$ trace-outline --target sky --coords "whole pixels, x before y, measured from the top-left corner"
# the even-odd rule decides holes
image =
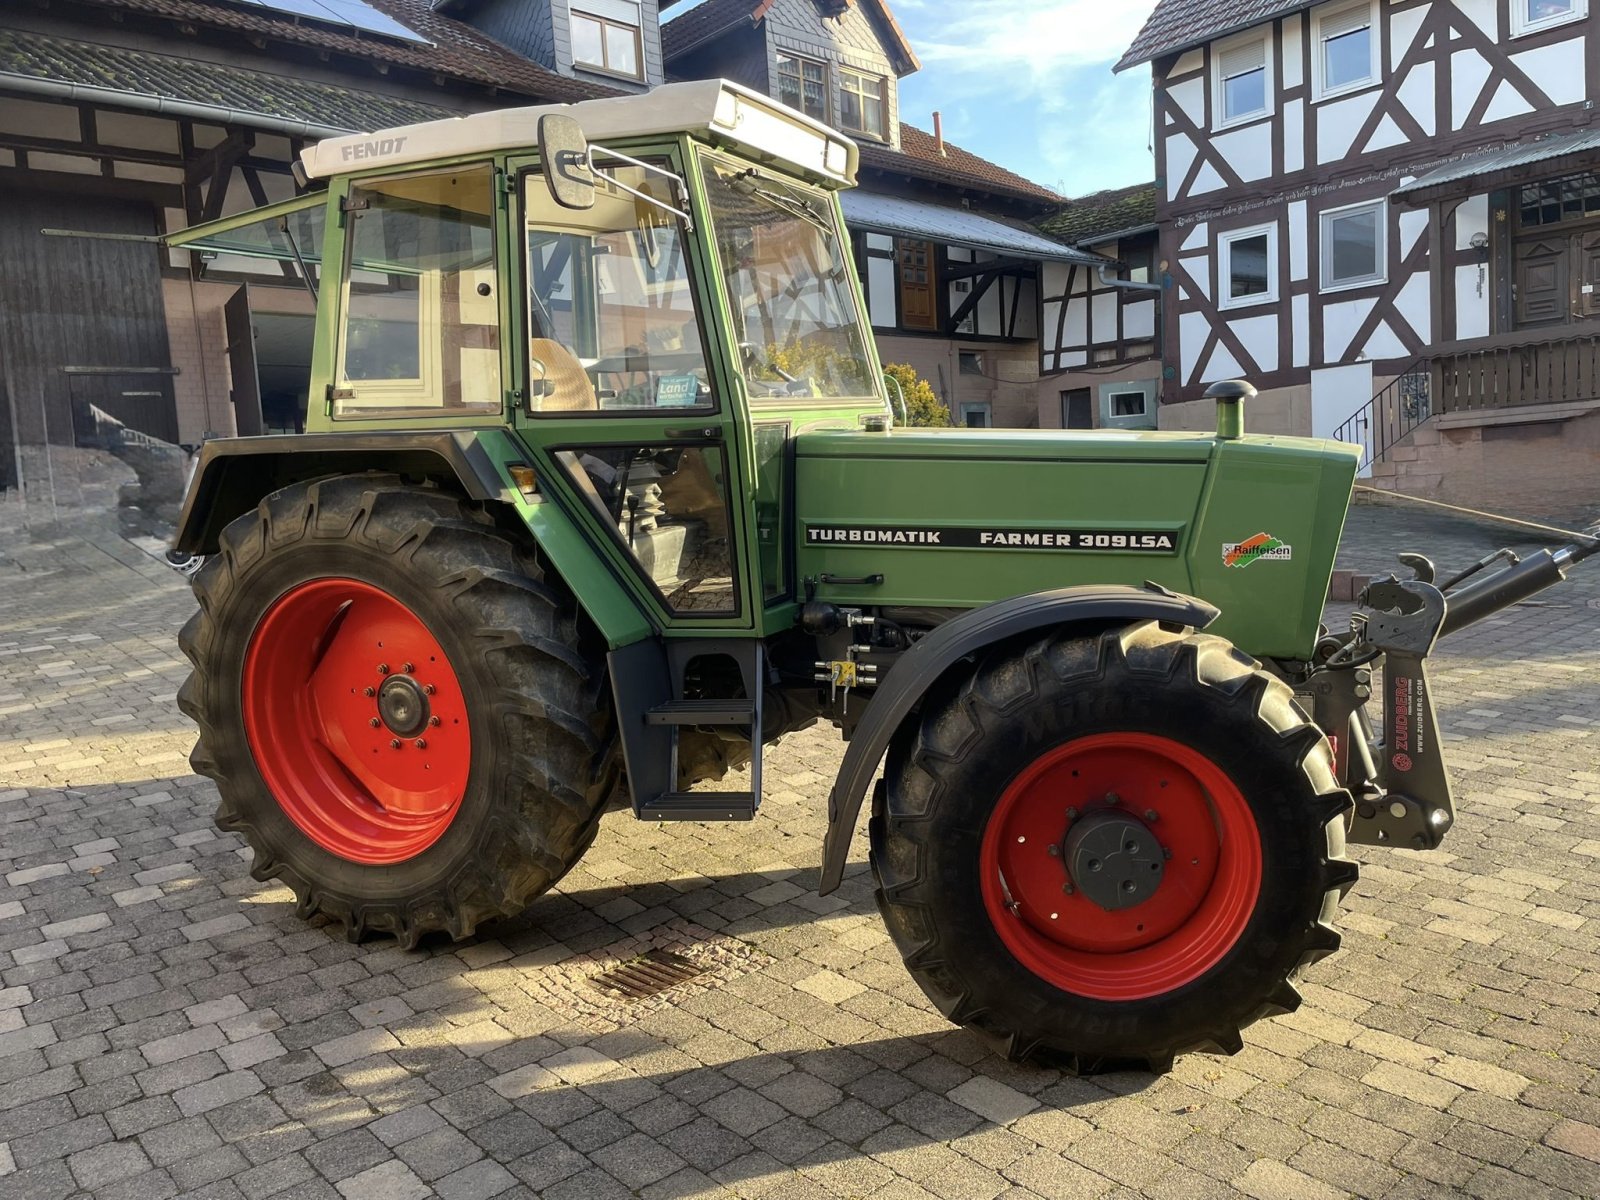
[[[1143,65],[1113,76],[1111,68],[1131,43],[1154,5],[1153,0],[887,0],[921,61],[923,70],[900,80],[901,120],[931,131],[933,110],[941,111],[947,140],[1070,197],[1150,180],[1154,172],[1150,143],[1150,68]],[[668,15],[692,6],[677,5]]]

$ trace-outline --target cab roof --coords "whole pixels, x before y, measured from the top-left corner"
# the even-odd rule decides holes
[[[642,137],[688,134],[730,146],[757,161],[776,162],[815,181],[834,187],[854,186],[858,163],[858,146],[824,124],[726,79],[667,84],[644,94],[499,110],[323,140],[301,152],[302,165],[308,178],[325,178],[378,166],[403,166],[447,158],[536,148],[540,117],[556,113],[576,118],[590,142],[601,143]]]

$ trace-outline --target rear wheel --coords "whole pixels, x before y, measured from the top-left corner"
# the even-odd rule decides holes
[[[193,579],[200,607],[179,638],[194,668],[178,699],[201,731],[191,764],[218,783],[218,825],[241,833],[254,851],[253,875],[281,879],[294,891],[301,915],[327,913],[354,939],[369,931],[392,933],[408,946],[435,929],[463,938],[485,919],[516,913],[565,874],[591,842],[617,771],[600,647],[580,621],[571,597],[460,498],[384,476],[349,476],[284,488],[223,531],[221,549]]]
[[[1356,868],[1343,855],[1348,795],[1336,785],[1326,742],[1293,705],[1291,691],[1220,637],[1165,631],[1149,622],[1088,639],[1053,635],[1029,647],[999,652],[926,706],[919,724],[896,744],[875,801],[871,836],[880,908],[913,976],[947,1017],[999,1038],[1011,1057],[1036,1058],[1082,1072],[1137,1065],[1163,1071],[1185,1049],[1238,1050],[1244,1025],[1299,1005],[1291,977],[1339,945],[1329,921]]]

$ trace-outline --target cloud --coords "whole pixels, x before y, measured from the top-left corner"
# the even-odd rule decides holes
[[[1110,70],[1134,39],[1154,4],[1149,0],[945,0],[908,9],[903,0],[895,3],[925,69],[901,82],[902,118],[926,126],[926,111],[942,109],[949,139],[1071,196],[1152,178],[1154,169],[1149,152],[1150,78],[1146,68],[1114,76]]]
[[[925,16],[915,46],[925,66],[950,75],[985,75],[1013,84],[1025,78],[1036,88],[1058,78],[1062,71],[1095,64],[1109,68],[1132,43],[1153,5],[1112,0],[968,0],[960,5],[941,6],[960,14],[941,20],[937,29],[928,29]]]

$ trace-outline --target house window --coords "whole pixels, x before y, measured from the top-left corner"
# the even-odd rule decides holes
[[[885,97],[885,80],[880,76],[870,75],[847,68],[840,68],[840,127],[848,131],[860,133],[882,140],[886,138],[887,119]]]
[[[1510,0],[1512,36],[1522,36],[1583,19],[1587,16],[1588,0]]]
[[[1382,200],[1325,212],[1321,216],[1321,269],[1322,289],[1327,290],[1381,282],[1386,279],[1387,250],[1386,235],[1386,202]]]
[[[987,402],[962,402],[959,406],[959,412],[960,424],[968,428],[991,428],[991,405]]]
[[[981,352],[973,351],[959,351],[958,355],[959,367],[959,373],[963,375],[981,376],[985,375],[983,356]]]
[[[1143,417],[1146,413],[1146,397],[1143,391],[1132,391],[1128,392],[1112,392],[1108,398],[1110,411],[1109,415],[1114,418]]]
[[[1276,301],[1278,268],[1277,227],[1269,225],[1228,232],[1220,236],[1218,252],[1220,289],[1219,308],[1236,308]]]
[[[636,79],[644,78],[639,0],[578,0],[571,9],[570,32],[574,64]]]
[[[1600,174],[1590,172],[1524,185],[1520,190],[1519,217],[1522,228],[1536,227],[1600,215]]]
[[[1266,37],[1257,34],[1249,39],[1219,46],[1214,52],[1214,94],[1217,98],[1217,123],[1219,127],[1226,127],[1258,118],[1268,113],[1270,86]]]
[[[828,116],[826,67],[821,63],[780,52],[777,57],[780,102],[820,121],[827,122]]]
[[[1371,4],[1366,0],[1358,5],[1332,8],[1318,13],[1315,19],[1316,33],[1314,47],[1318,98],[1343,94],[1376,83],[1378,75],[1377,55],[1378,39]]]

